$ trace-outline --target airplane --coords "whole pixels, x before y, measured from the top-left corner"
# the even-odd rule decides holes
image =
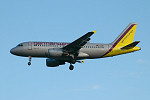
[[[130,23],[121,33],[114,41],[108,44],[98,43],[89,43],[89,42],[91,38],[90,38],[95,32],[96,34],[96,30],[91,32],[86,33],[86,34],[72,42],[73,43],[59,42],[39,42],[35,41],[29,42],[24,42],[19,44],[15,47],[10,50],[10,53],[14,55],[25,57],[29,57],[29,61],[28,64],[30,67],[31,63],[31,58],[34,57],[47,58],[46,61],[46,65],[49,67],[58,67],[59,65],[63,65],[67,62],[70,63],[69,69],[72,70],[74,69],[73,63],[74,65],[76,62],[80,63],[84,63],[85,59],[92,59],[101,58],[110,57],[114,56],[128,53],[136,51],[141,50],[141,48],[136,46],[140,41],[137,41],[133,42],[134,37],[137,25],[137,23]]]

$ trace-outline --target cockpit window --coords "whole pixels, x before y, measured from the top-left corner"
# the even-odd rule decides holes
[[[22,44],[18,44],[20,45],[16,45],[20,47],[24,45]]]

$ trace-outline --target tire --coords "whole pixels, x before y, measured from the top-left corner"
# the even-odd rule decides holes
[[[72,65],[70,65],[69,69],[72,70],[74,69],[74,66]]]
[[[31,62],[28,62],[29,67],[31,64]]]

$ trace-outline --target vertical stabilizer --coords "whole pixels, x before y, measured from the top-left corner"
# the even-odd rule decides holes
[[[125,46],[133,42],[134,37],[137,25],[137,23],[130,23],[122,32],[112,43],[114,47],[118,46],[116,47],[121,46]]]
[[[101,57],[106,57],[118,55],[127,53],[140,50],[140,47],[136,47],[136,45],[140,42],[138,41],[133,42],[134,37],[137,25],[137,23],[130,23],[122,32],[111,44],[110,47],[111,45],[110,49]]]

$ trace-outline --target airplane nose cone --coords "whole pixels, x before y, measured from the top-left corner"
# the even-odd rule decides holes
[[[15,54],[15,52],[14,48],[10,50],[11,55],[12,54]]]
[[[12,50],[11,48],[10,53],[13,54],[13,49]]]

